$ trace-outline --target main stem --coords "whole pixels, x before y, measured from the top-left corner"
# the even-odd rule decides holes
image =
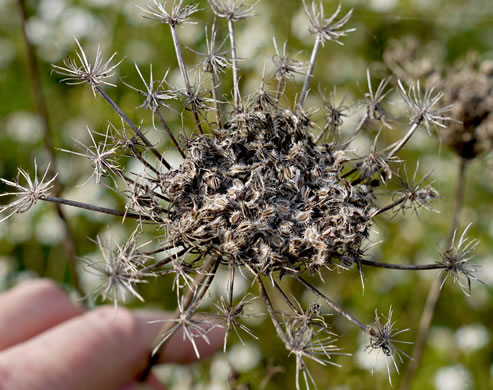
[[[407,143],[419,126],[419,122],[413,122],[412,126],[411,127],[408,131],[406,135],[402,138],[387,156],[387,160],[389,160],[393,157],[394,157],[397,152],[402,149],[405,144]]]
[[[309,68],[306,75],[303,87],[300,98],[299,105],[301,107],[303,107],[306,97],[308,93],[310,82],[313,76],[313,72],[318,52],[321,42],[321,40],[317,34],[312,52],[309,65]]]
[[[184,62],[178,37],[176,30],[176,27],[172,24],[170,24],[170,28],[173,42],[178,63],[181,74],[185,84],[186,89],[188,96],[192,96],[192,92],[191,87],[186,69]],[[196,106],[191,104],[191,108],[193,113],[197,128],[200,134],[203,134],[203,132],[197,110]]]
[[[436,278],[433,283],[428,294],[419,325],[419,329],[412,356],[413,360],[410,362],[408,370],[401,386],[400,390],[408,390],[415,375],[421,359],[426,341],[428,336],[437,302],[440,294],[441,278]],[[467,160],[461,157],[460,161],[457,181],[456,185],[454,209],[446,246],[448,249],[452,244],[452,238],[459,224],[460,215],[464,201],[464,195]]]
[[[370,330],[371,328],[364,325],[354,317],[350,314],[345,311],[322,293],[317,289],[306,281],[300,276],[296,276],[297,280],[303,284],[303,285],[309,289],[316,295],[320,298],[334,310],[350,321],[366,333],[370,335]]]
[[[239,70],[238,65],[238,61],[236,43],[233,21],[230,17],[228,20],[228,28],[229,32],[232,58],[233,81],[234,105],[237,109],[240,105],[239,77],[238,74]]]

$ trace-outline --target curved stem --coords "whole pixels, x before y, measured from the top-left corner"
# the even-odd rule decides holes
[[[54,146],[46,102],[41,81],[37,56],[35,49],[28,37],[26,29],[27,12],[24,0],[18,0],[18,2],[21,18],[22,34],[25,45],[26,56],[31,82],[30,84],[36,109],[42,122],[43,138],[44,147],[50,157],[51,162],[50,167],[51,175],[55,176],[58,171],[56,165],[56,157],[54,151]],[[85,295],[80,283],[80,279],[77,267],[77,263],[75,246],[75,242],[68,224],[67,218],[60,205],[56,204],[55,206],[58,216],[62,223],[65,234],[63,242],[69,260],[68,263],[72,285],[81,296]],[[54,191],[57,196],[60,196],[63,191],[63,187],[59,180],[55,179],[56,185]]]
[[[145,144],[159,160],[164,164],[167,169],[171,169],[171,166],[158,151],[157,151],[153,145],[147,138],[139,129],[117,105],[103,90],[100,86],[95,86],[95,90],[108,102],[113,109],[130,127],[141,139]]]
[[[221,113],[219,105],[219,101],[217,95],[217,91],[218,83],[217,78],[214,72],[211,72],[212,92],[215,108],[216,117],[217,127],[218,130],[222,128]]]
[[[259,274],[257,274],[256,279],[259,286],[260,292],[263,298],[266,305],[267,311],[270,317],[276,331],[278,335],[285,344],[289,343],[277,318],[273,307],[269,297],[262,282]]]
[[[341,150],[345,150],[354,140],[359,133],[363,127],[364,123],[368,120],[368,113],[366,112],[361,119],[356,128],[356,129],[350,138],[341,146]]]
[[[359,260],[359,264],[370,266],[381,268],[401,270],[413,270],[417,271],[422,270],[426,270],[441,269],[445,268],[445,265],[440,263],[428,264],[419,265],[407,264],[397,264],[385,263],[368,260]]]
[[[317,289],[306,281],[300,276],[296,276],[296,279],[309,289],[316,295],[320,298],[334,310],[350,321],[366,333],[370,335],[370,330],[371,328],[364,325],[354,317],[350,314],[345,311],[322,293]]]
[[[187,158],[182,150],[180,145],[174,136],[169,127],[163,116],[158,108],[156,112],[161,123],[163,127],[172,140],[173,142],[176,146],[179,152],[184,159]]]
[[[141,269],[140,271],[144,274],[150,271],[152,271],[158,268],[167,264],[173,260],[176,259],[181,256],[188,252],[189,248],[185,248],[178,252],[161,260],[157,261],[157,262],[150,265]]]
[[[278,85],[277,87],[275,99],[277,103],[279,103],[280,97],[284,89],[285,83],[285,79],[286,78],[282,77],[278,80]]]
[[[411,127],[406,134],[396,145],[387,156],[387,160],[390,160],[399,150],[403,148],[403,146],[407,143],[419,126],[419,122],[414,122]]]
[[[429,332],[437,302],[440,294],[442,281],[440,278],[436,278],[433,283],[428,294],[419,325],[418,333],[414,347],[412,358],[408,370],[399,390],[408,390],[418,368]],[[453,214],[446,247],[449,248],[452,243],[452,238],[454,233],[458,226],[460,215],[464,201],[464,195],[467,160],[461,158],[460,162],[455,194],[455,201]]]
[[[170,319],[176,319],[180,316],[182,312],[189,310],[194,302],[197,306],[200,300],[204,295],[210,285],[218,267],[220,262],[215,256],[209,256],[202,266],[202,273],[196,275],[194,279],[193,283],[199,290],[189,289],[184,298],[181,310],[178,308]],[[151,357],[146,367],[139,375],[139,381],[144,382],[148,377],[153,366],[158,363],[164,347],[167,343],[163,342]],[[171,321],[165,323],[157,339],[159,341],[176,325]],[[176,327],[175,331],[179,329],[181,327]],[[215,270],[211,273],[209,272]]]
[[[148,217],[113,209],[97,206],[90,204],[80,202],[51,196],[42,197],[41,200],[70,206],[88,210],[106,214],[137,219],[146,220],[150,220],[150,218]]]
[[[398,199],[390,204],[382,208],[375,212],[375,216],[385,212],[392,209],[397,206],[400,205],[405,202],[408,198],[407,196],[403,196]]]

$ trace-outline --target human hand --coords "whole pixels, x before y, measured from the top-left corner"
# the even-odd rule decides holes
[[[147,321],[166,318],[166,313],[134,312],[120,307],[115,315],[114,307],[102,307],[87,312],[76,305],[53,283],[47,280],[35,280],[24,283],[0,296],[0,390],[87,390],[131,389],[135,384],[135,379],[145,368],[162,323],[151,323]],[[192,346],[178,331],[167,343],[162,354],[160,363],[173,362],[187,363],[197,359]],[[224,331],[217,327],[208,332],[209,344],[199,337],[196,342],[201,357],[212,355],[222,344]],[[151,374],[148,382],[152,389],[164,389]]]

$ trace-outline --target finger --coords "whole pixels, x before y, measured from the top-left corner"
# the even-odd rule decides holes
[[[84,389],[93,388],[116,389],[133,380],[144,368],[148,361],[152,345],[159,331],[158,327],[148,324],[146,315],[136,315],[125,309],[119,309],[115,316],[115,312],[112,308],[104,307],[75,318],[47,331],[33,339],[9,349],[0,355],[0,376],[4,366],[4,372],[25,372],[23,376],[0,378],[0,383],[7,383],[7,388],[26,389]],[[185,352],[175,354],[171,352],[167,355],[170,360],[174,354],[181,361],[189,361],[193,355],[193,349],[177,335],[178,341],[170,340],[178,351],[183,347]],[[221,345],[221,337],[211,337],[211,346],[206,347],[205,353],[209,353]],[[204,346],[199,343],[199,349]]]
[[[82,309],[76,306],[59,287],[52,282],[47,280],[39,279],[23,283],[0,296],[0,351],[18,343],[25,341],[58,324],[82,313]]]
[[[146,389],[149,390],[167,390],[167,387],[151,372],[148,377],[149,378],[145,381]],[[137,390],[142,389],[142,383],[135,381],[119,389],[120,390]]]

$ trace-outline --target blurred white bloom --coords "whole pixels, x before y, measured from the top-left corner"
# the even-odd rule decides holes
[[[41,123],[38,116],[30,112],[16,111],[9,115],[6,119],[5,128],[10,138],[21,143],[36,143],[42,138],[42,132]]]
[[[231,364],[235,370],[240,373],[249,371],[256,367],[259,363],[261,358],[261,352],[257,344],[250,342],[246,342],[245,344],[237,343],[232,346],[228,352],[228,357]]]
[[[104,8],[112,5],[118,2],[116,1],[118,0],[85,0],[85,2],[92,6],[97,7]]]
[[[472,325],[461,326],[457,331],[455,336],[458,347],[463,351],[470,352],[474,351],[483,347],[489,343],[490,337],[487,329],[483,325],[479,324],[470,324]]]
[[[445,354],[451,353],[456,347],[454,337],[453,331],[449,328],[441,326],[435,326],[431,328],[430,335],[428,339],[433,348],[438,350]]]
[[[97,26],[99,21],[97,20],[95,16],[88,11],[80,8],[72,7],[65,10],[63,14],[61,25],[62,32],[69,37],[77,37],[80,39],[93,33]]]
[[[32,16],[26,23],[26,32],[29,39],[34,45],[39,45],[45,42],[49,39],[52,32],[52,29],[47,21],[40,18],[36,16]]]
[[[365,349],[365,344],[362,344],[358,350],[355,355],[356,363],[359,367],[368,371],[385,372],[387,368],[386,358],[384,354],[378,354],[370,355]],[[366,343],[366,339],[363,341]]]
[[[42,0],[39,4],[38,13],[44,21],[50,22],[54,21],[61,15],[63,11],[66,7],[66,0]]]
[[[374,10],[378,12],[387,12],[392,10],[397,4],[397,0],[370,0],[369,3],[370,7]]]
[[[64,236],[64,227],[62,222],[56,213],[51,213],[43,214],[40,219],[35,226],[35,233],[36,239],[40,242],[44,244],[56,244],[63,240]]]
[[[213,359],[210,369],[210,377],[217,383],[224,381],[226,384],[231,373],[231,367],[228,360],[224,354],[217,354]]]
[[[465,390],[473,388],[472,385],[473,384],[471,374],[468,370],[461,365],[453,365],[455,366],[450,366],[439,369],[435,374],[434,383],[437,390]]]

